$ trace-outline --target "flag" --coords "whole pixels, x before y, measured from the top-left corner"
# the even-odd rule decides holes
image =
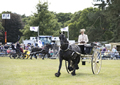
[[[68,25],[67,27],[61,28],[61,31],[66,31],[67,33],[68,29]]]
[[[41,49],[43,45],[42,44],[41,40],[38,40],[38,45]]]
[[[38,32],[39,26],[35,26],[37,27],[30,27],[30,31],[33,31]]]

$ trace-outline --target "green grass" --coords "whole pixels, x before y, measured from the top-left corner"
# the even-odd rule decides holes
[[[102,67],[100,73],[97,75],[92,74],[91,65],[90,63],[86,63],[86,65],[84,66],[81,65],[81,61],[79,65],[79,70],[76,71],[77,76],[71,76],[71,74],[68,74],[65,68],[65,65],[63,60],[63,65],[61,71],[61,76],[56,78],[54,74],[57,72],[59,64],[59,60],[57,59],[48,59],[42,60],[41,58],[35,59],[33,57],[33,60],[27,59],[11,59],[8,57],[0,57],[0,85],[120,85],[120,60],[103,60],[102,63]]]

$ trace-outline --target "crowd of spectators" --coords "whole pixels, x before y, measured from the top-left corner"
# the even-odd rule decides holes
[[[0,53],[3,54],[7,54],[7,50],[9,47],[10,46],[6,44],[4,45],[1,44],[0,47]]]
[[[31,49],[35,46],[33,44],[29,45],[31,44],[27,44],[25,47],[25,44],[19,44],[19,42],[15,43],[10,44],[12,45],[3,44],[5,45],[1,44],[0,47],[0,54],[8,54],[9,50],[13,50],[21,48],[23,50],[27,50],[31,51]]]
[[[1,43],[0,48],[0,53],[1,55],[6,54],[6,55],[11,52],[11,49],[13,53],[13,49],[15,53],[15,49],[20,49],[21,52],[24,52],[24,50],[31,51],[32,48],[37,47],[39,46],[31,44],[28,43],[27,45],[23,44],[19,44],[19,42],[15,42],[17,43],[13,43],[10,45],[6,45],[8,44],[2,45]],[[53,54],[53,50],[51,49],[50,48],[49,52],[52,57]],[[44,47],[45,46],[41,47],[44,48]]]
[[[118,52],[116,47],[114,47],[110,50],[111,49],[107,49],[107,47],[104,47],[101,52],[102,57],[105,58],[112,58],[112,59],[116,58],[120,58],[119,51]]]

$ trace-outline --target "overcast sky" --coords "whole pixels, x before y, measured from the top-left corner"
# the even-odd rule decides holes
[[[93,7],[92,2],[94,1],[92,0],[40,0],[41,2],[48,1],[49,4],[48,9],[49,7],[49,11],[57,12],[58,13],[62,12],[65,13],[72,12],[70,13],[78,12],[76,11],[82,10],[88,7]],[[28,16],[34,14],[32,13],[36,12],[36,7],[34,7],[38,4],[36,3],[39,3],[39,0],[1,0],[0,3],[0,13],[2,13],[4,11],[12,11],[10,12],[19,14],[23,15],[24,14]]]

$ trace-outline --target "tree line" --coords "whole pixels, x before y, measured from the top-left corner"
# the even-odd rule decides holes
[[[84,32],[88,35],[89,39],[90,42],[97,41],[104,41],[115,42],[119,42],[120,40],[119,36],[120,32],[120,4],[120,0],[111,0],[111,3],[107,0],[107,5],[106,9],[102,9],[106,6],[100,4],[96,4],[98,5],[98,8],[89,7],[74,13],[57,13],[48,10],[48,3],[46,2],[43,3],[39,2],[36,6],[37,12],[32,14],[31,16],[21,15],[20,15],[16,13],[6,12],[2,12],[0,15],[0,42],[3,42],[4,44],[4,31],[7,31],[7,40],[8,42],[12,42],[21,41],[25,39],[29,39],[31,35],[32,36],[36,37],[37,35],[37,33],[32,31],[30,31],[30,26],[39,26],[39,34],[42,35],[46,35],[59,36],[60,29],[64,27],[69,26],[69,35],[70,40],[76,40],[77,42],[78,36],[80,33],[80,29],[86,29],[86,32]],[[11,15],[11,19],[6,21],[1,18],[3,13],[10,13]]]

